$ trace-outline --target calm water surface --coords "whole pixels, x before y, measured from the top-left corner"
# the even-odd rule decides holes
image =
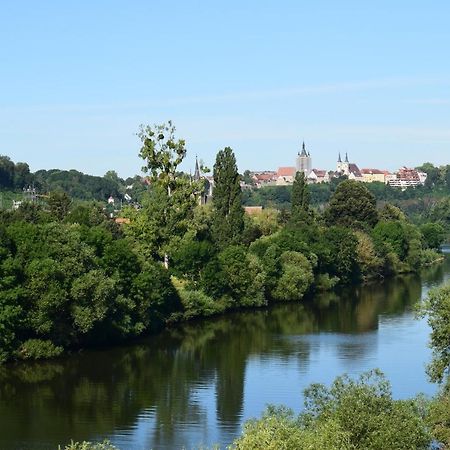
[[[436,388],[427,382],[424,369],[431,356],[427,345],[429,330],[425,322],[414,320],[413,305],[421,299],[429,289],[450,279],[450,258],[445,263],[427,270],[420,276],[406,276],[368,286],[345,289],[338,293],[321,295],[309,304],[278,305],[270,309],[229,315],[217,319],[187,324],[131,346],[109,350],[85,352],[68,358],[46,363],[0,366],[0,449],[56,449],[58,444],[73,440],[97,440],[106,437],[122,449],[178,449],[218,443],[225,445],[240,433],[242,424],[246,419],[260,415],[268,403],[285,404],[300,412],[302,406],[302,390],[312,382],[330,383],[336,376],[345,372],[355,375],[375,367],[380,367],[391,380],[395,398],[405,398],[421,392],[432,395]]]

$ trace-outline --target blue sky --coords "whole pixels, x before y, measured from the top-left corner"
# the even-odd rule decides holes
[[[425,161],[450,164],[450,2],[446,1],[243,1],[210,2],[204,1],[42,1],[0,0],[0,153],[31,164],[31,168],[73,168],[100,175],[113,168],[124,177],[138,172],[142,164],[137,155],[140,143],[135,135],[140,123],[160,123],[172,118],[180,136],[187,140],[188,155],[182,167],[189,171],[197,154],[211,167],[217,151],[227,145],[235,149],[240,169],[273,169],[282,165],[292,165],[303,138],[313,156],[313,167],[333,169],[338,151],[345,152],[360,166],[393,169],[401,165],[415,166]]]

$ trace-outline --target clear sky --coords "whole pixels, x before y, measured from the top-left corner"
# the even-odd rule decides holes
[[[446,0],[312,1],[140,1],[88,0],[68,1],[0,0],[0,153],[30,164],[33,171],[42,168],[73,168],[100,175],[113,168],[124,177],[138,172],[142,164],[137,157],[139,142],[135,134],[140,123],[159,123],[172,118],[180,136],[187,140],[188,154],[183,169],[190,170],[196,154],[212,167],[216,151],[228,145],[235,149],[240,169],[269,169],[292,164],[304,138],[316,168],[334,169],[338,151],[348,151],[351,160],[360,166],[393,169],[401,165],[415,166],[425,161],[450,164],[450,2]]]

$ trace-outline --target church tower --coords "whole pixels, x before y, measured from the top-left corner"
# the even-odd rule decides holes
[[[296,161],[296,168],[297,172],[303,172],[305,175],[305,177],[308,177],[312,170],[312,159],[309,152],[307,152],[305,147],[305,143],[303,141],[302,147],[302,151],[298,153],[298,155]]]
[[[348,155],[346,152],[345,157],[345,161],[343,162],[341,158],[341,154],[339,153],[337,164],[337,172],[341,172],[342,174],[347,175],[349,174],[349,164]]]
[[[194,176],[194,180],[196,181],[200,180],[201,177],[199,165],[198,160],[196,155],[195,167]]]

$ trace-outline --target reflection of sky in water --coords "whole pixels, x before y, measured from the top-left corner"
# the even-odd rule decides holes
[[[277,357],[252,357],[248,362],[246,374],[244,419],[260,415],[266,404],[284,404],[299,412],[302,406],[302,391],[311,383],[331,383],[335,377],[344,373],[356,375],[373,368],[380,368],[391,382],[395,398],[404,398],[416,395],[419,390],[430,395],[435,392],[436,387],[427,381],[424,369],[430,358],[431,353],[424,343],[428,340],[429,329],[425,321],[415,321],[411,312],[398,317],[380,315],[378,331],[359,334],[322,333],[311,335],[288,337],[291,343],[297,344],[301,350],[307,342],[309,349],[309,359],[305,361],[294,353],[289,360],[280,362]]]
[[[420,391],[431,396],[437,388],[427,381],[424,369],[430,357],[430,350],[423,344],[428,340],[429,328],[424,320],[416,321],[411,311],[399,316],[379,315],[378,330],[359,334],[322,333],[292,336],[274,336],[275,347],[279,347],[280,341],[289,341],[290,356],[280,355],[276,352],[250,356],[246,363],[243,410],[239,420],[240,424],[250,418],[259,416],[268,404],[283,404],[297,411],[301,410],[303,402],[302,391],[309,385],[316,382],[330,384],[336,376],[346,373],[356,376],[365,371],[378,367],[383,371],[391,382],[395,399],[415,396]],[[230,443],[239,432],[239,428],[232,424],[218,424],[215,413],[217,405],[214,384],[195,390],[192,395],[192,402],[201,408],[203,420],[199,423],[186,423],[178,425],[177,432],[171,443],[172,448],[181,448],[189,442],[189,449],[199,444]],[[151,434],[155,432],[155,424],[142,414],[130,434],[122,437],[116,435],[113,440],[124,448],[143,449],[148,448],[150,442],[156,443]],[[161,445],[152,448],[167,448],[162,440]]]
[[[415,320],[412,305],[430,289],[450,279],[450,260],[423,273],[421,281],[417,276],[399,278],[363,287],[347,288],[339,294],[319,296],[311,305],[288,304],[265,310],[229,315],[209,321],[193,323],[148,339],[144,343],[71,357],[59,361],[57,375],[41,383],[23,385],[17,382],[17,397],[0,398],[0,444],[2,450],[57,448],[63,436],[87,439],[102,439],[107,435],[121,450],[178,449],[229,443],[239,434],[244,420],[259,416],[268,404],[283,404],[299,412],[303,405],[302,392],[311,383],[331,383],[335,377],[344,373],[354,376],[374,368],[380,368],[391,382],[395,398],[407,398],[422,392],[431,395],[437,389],[426,380],[425,365],[430,361],[431,353],[427,346],[430,331],[425,320]],[[3,435],[15,426],[22,434],[11,431],[6,442]],[[14,389],[16,377],[12,376],[7,380]],[[64,383],[65,393],[69,401],[60,392]],[[45,426],[45,432],[41,432],[38,425]],[[2,420],[10,424],[2,427]]]

